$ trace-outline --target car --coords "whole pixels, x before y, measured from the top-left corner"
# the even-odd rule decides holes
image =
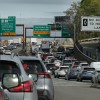
[[[0,100],[9,100],[8,96],[6,94],[4,91],[4,90],[0,85]]]
[[[11,51],[9,50],[5,50],[5,53],[3,54],[7,55],[11,55]]]
[[[38,81],[35,83],[38,85],[36,85],[38,93],[38,95],[39,99],[52,100],[54,99],[54,89],[53,82],[51,76],[48,72],[42,60],[35,56],[19,56],[20,59],[27,74],[32,74],[37,73],[38,75]]]
[[[94,83],[98,83],[96,84],[100,83],[100,70],[96,70],[93,76],[92,77],[92,78],[91,82]]]
[[[90,67],[92,67],[96,69],[96,70],[100,70],[100,62],[91,62],[90,65]]]
[[[81,81],[82,82],[84,80],[92,80],[92,77],[94,73],[94,71],[90,71],[84,70],[78,75],[77,80],[77,81]]]
[[[64,59],[63,61],[62,59],[62,64],[63,66],[67,66],[72,67],[72,60],[70,59]]]
[[[34,82],[31,78],[29,78],[27,73],[26,73],[20,60],[15,54],[11,54],[13,55],[0,55],[0,83],[2,83],[2,87],[4,88],[5,92],[8,96],[9,100],[38,100],[37,89],[36,91],[36,86],[35,82],[37,80],[37,76],[35,81],[35,79],[34,78]]]
[[[86,62],[82,62],[82,64],[81,62],[77,68],[78,70],[82,70],[87,67],[90,67],[88,63]]]
[[[78,70],[76,68],[72,68],[68,70],[65,75],[65,80],[76,79],[78,74]]]
[[[72,68],[77,68],[81,62],[82,61],[74,61],[72,64]]]
[[[4,51],[2,52],[5,53],[5,51],[4,47],[0,47],[0,51]]]
[[[55,70],[59,69],[58,68],[54,63],[50,63],[46,64],[46,67],[49,72],[53,75],[55,74]]]
[[[66,54],[63,52],[56,52],[55,54],[55,58],[60,59],[58,60],[63,60],[65,58]]]
[[[60,66],[61,64],[61,60],[55,60],[54,63],[56,66]]]
[[[54,77],[56,78],[57,76],[57,78],[61,77],[65,77],[66,72],[69,68],[69,66],[60,66],[56,71],[55,69],[55,73]]]
[[[50,62],[52,58],[54,61],[54,56],[47,56],[47,59],[46,57],[45,61],[49,61]]]

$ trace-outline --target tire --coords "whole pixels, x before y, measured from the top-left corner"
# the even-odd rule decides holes
[[[57,75],[57,78],[59,78],[59,75]]]
[[[78,78],[75,80],[79,82],[79,79]]]
[[[67,80],[66,74],[65,76],[65,80]]]
[[[54,78],[56,78],[56,75],[54,75]]]
[[[78,81],[82,82],[82,79],[81,79]]]
[[[69,80],[70,80],[69,76],[68,79]]]

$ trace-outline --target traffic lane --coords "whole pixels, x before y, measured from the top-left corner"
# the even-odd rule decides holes
[[[53,79],[55,91],[55,99],[53,100],[99,100],[100,98],[100,89],[91,88],[90,85],[91,87],[91,83],[87,81],[86,83],[86,81],[84,82],[68,81],[66,81],[62,79]]]

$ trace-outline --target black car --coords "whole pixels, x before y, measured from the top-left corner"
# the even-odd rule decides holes
[[[78,74],[78,70],[73,68],[74,69],[71,69],[66,72],[65,79],[65,80],[69,79],[68,80],[72,79],[76,79]]]

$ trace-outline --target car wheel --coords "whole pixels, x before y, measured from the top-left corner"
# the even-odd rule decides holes
[[[67,80],[67,76],[65,74],[65,80]]]
[[[93,83],[93,79],[91,79],[91,83]]]
[[[56,75],[53,76],[56,78]]]
[[[76,80],[77,81],[79,81],[78,77]]]
[[[70,80],[69,76],[68,79],[69,80]]]
[[[82,82],[82,79],[81,79],[78,81]]]

